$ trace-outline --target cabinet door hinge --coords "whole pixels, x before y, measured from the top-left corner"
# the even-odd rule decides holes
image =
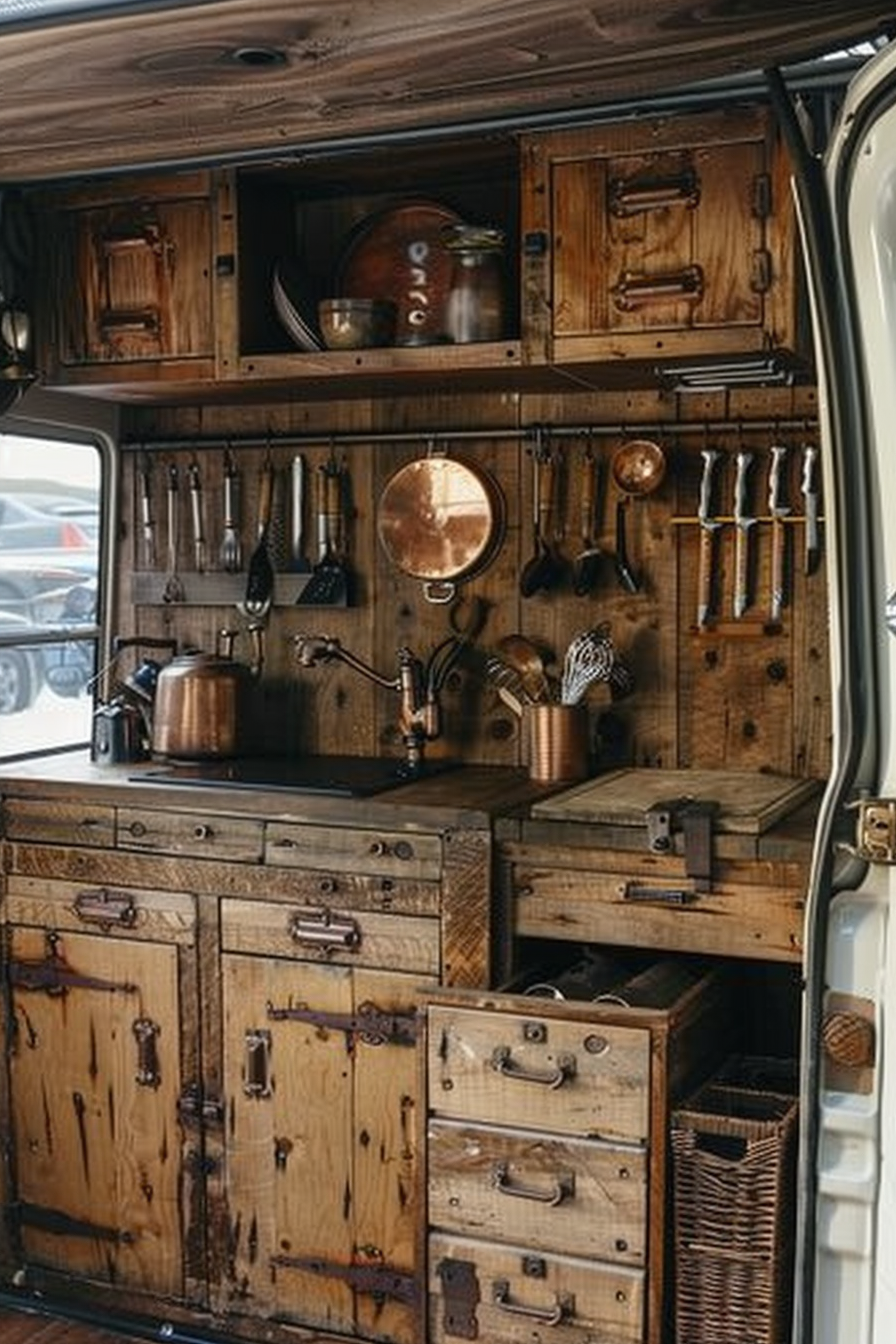
[[[335,1277],[347,1283],[354,1291],[380,1299],[390,1299],[408,1303],[414,1303],[418,1289],[413,1275],[397,1270],[384,1263],[345,1264],[314,1256],[298,1256],[281,1253],[271,1257],[270,1263],[274,1267],[293,1269],[328,1277]]]
[[[896,863],[896,799],[862,798],[848,805],[850,809],[857,812],[855,843],[846,847],[854,856],[872,863]]]

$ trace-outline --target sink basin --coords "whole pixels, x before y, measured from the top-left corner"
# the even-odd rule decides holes
[[[286,791],[340,797],[367,797],[454,768],[457,763],[443,760],[425,761],[416,769],[411,769],[404,760],[333,755],[320,755],[289,758],[239,758],[223,760],[157,762],[147,765],[129,776],[132,781],[164,784]]]

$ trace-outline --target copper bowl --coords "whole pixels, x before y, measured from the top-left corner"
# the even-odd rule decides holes
[[[396,314],[395,304],[388,300],[367,298],[354,298],[347,297],[322,299],[318,305],[318,317],[320,330],[325,346],[329,349],[356,349],[390,345],[394,341]]]

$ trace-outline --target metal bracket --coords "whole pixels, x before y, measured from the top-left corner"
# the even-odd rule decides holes
[[[446,1336],[470,1340],[478,1338],[477,1307],[481,1297],[475,1263],[469,1261],[445,1258],[436,1266],[442,1287],[443,1309],[442,1329]]]
[[[719,809],[719,804],[712,800],[700,800],[686,796],[656,803],[646,810],[648,845],[651,851],[657,853],[671,853],[673,849],[673,830],[679,827],[683,833],[686,874],[693,880],[695,892],[706,892],[712,890],[712,831],[714,819]]]

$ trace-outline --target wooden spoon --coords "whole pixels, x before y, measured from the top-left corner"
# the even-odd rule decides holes
[[[521,683],[530,701],[536,703],[542,703],[551,699],[550,686],[542,656],[537,647],[529,640],[520,634],[511,634],[500,639],[497,646],[501,656],[505,663],[516,670],[520,677]]]

